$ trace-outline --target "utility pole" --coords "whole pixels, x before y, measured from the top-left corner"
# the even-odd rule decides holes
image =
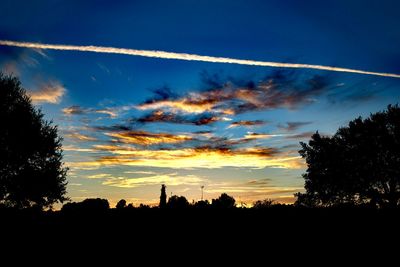
[[[204,185],[202,185],[201,188],[201,201],[203,201],[203,193]]]

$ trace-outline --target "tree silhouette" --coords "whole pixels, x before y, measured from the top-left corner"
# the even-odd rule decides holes
[[[75,203],[76,202],[68,203],[64,204],[61,210],[61,211],[66,212],[103,212],[108,210],[109,208],[109,203],[107,199],[95,198],[90,198],[86,199],[81,202]]]
[[[117,210],[118,209],[122,209],[126,207],[126,200],[122,199],[121,200],[120,199],[116,205]]]
[[[181,209],[189,207],[189,203],[185,197],[183,196],[178,196],[174,195],[169,198],[167,205],[168,208],[177,208]]]
[[[302,148],[299,152],[302,157],[306,159],[308,169],[304,175],[306,192],[296,194],[298,198],[296,205],[317,206],[352,205],[365,204],[382,207],[394,207],[399,206],[400,194],[400,109],[398,105],[393,106],[389,105],[386,111],[374,113],[364,120],[360,117],[350,122],[348,126],[339,129],[333,137],[322,137],[318,132],[314,134],[308,144],[301,143]]]
[[[235,206],[235,199],[231,196],[230,196],[225,193],[222,193],[219,198],[215,199],[212,200],[212,206],[216,208],[234,208]]]
[[[166,206],[167,201],[166,203],[167,196],[166,193],[166,186],[163,184],[162,183],[161,190],[160,200],[159,207],[161,208],[165,208]]]
[[[194,208],[201,208],[199,209],[207,208],[211,205],[210,204],[208,200],[201,200],[199,201],[198,201],[195,203],[193,205]]]
[[[268,208],[272,207],[275,203],[275,201],[271,199],[266,199],[262,200],[257,200],[257,201],[253,203],[253,208],[256,209],[261,209]]]
[[[6,205],[19,208],[36,206],[40,208],[47,207],[51,207],[53,203],[66,201],[66,178],[67,168],[63,167],[62,159],[61,138],[58,136],[57,127],[52,125],[52,123],[44,120],[43,115],[41,111],[32,106],[31,101],[22,87],[18,79],[10,76],[5,76],[0,73],[0,121],[1,125],[0,130],[0,201]]]

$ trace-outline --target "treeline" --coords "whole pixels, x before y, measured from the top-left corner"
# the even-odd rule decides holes
[[[276,207],[293,207],[293,205],[283,204],[270,199],[261,200],[255,201],[252,206],[243,204],[237,205],[236,200],[231,196],[225,193],[223,193],[217,198],[210,201],[206,200],[194,201],[190,203],[184,196],[173,195],[166,201],[164,206],[161,201],[160,205],[152,206],[144,204],[140,204],[136,206],[131,203],[127,203],[125,199],[118,201],[115,207],[111,207],[107,199],[95,198],[89,198],[79,202],[69,202],[63,205],[61,209],[62,212],[71,212],[83,210],[86,211],[104,211],[110,209],[122,210],[145,209],[238,209],[236,208],[245,209],[260,209]]]

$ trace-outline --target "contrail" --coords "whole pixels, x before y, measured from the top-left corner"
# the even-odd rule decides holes
[[[294,68],[313,69],[330,71],[354,73],[360,74],[380,76],[398,78],[400,78],[400,74],[384,73],[338,67],[308,64],[288,63],[271,62],[240,59],[198,55],[194,54],[180,53],[151,50],[142,50],[119,48],[112,47],[90,46],[62,45],[25,42],[21,42],[5,40],[0,40],[0,45],[8,46],[43,49],[78,51],[105,53],[121,54],[156,58],[173,59],[193,61],[198,61],[218,63],[225,63],[245,65],[290,68]]]

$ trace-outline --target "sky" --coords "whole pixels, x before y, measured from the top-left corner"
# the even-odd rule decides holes
[[[184,195],[190,202],[201,199],[201,186],[204,186],[204,198],[210,200],[224,193],[234,196],[237,202],[249,204],[256,200],[269,198],[284,203],[293,203],[293,194],[303,190],[302,174],[307,167],[299,155],[300,142],[307,142],[316,131],[324,135],[330,135],[356,117],[370,115],[400,101],[400,78],[321,70],[191,61],[117,54],[18,47],[0,45],[0,67],[2,72],[18,76],[35,105],[45,113],[45,118],[57,125],[63,138],[64,161],[68,168],[68,194],[74,202],[93,197],[107,198],[113,206],[121,198],[136,205],[143,203],[154,205],[158,203],[161,184],[167,184],[167,195]],[[0,11],[0,40],[59,45],[92,46],[161,51],[246,60],[320,65],[383,73],[400,74],[400,3],[396,1],[190,1],[31,1],[2,0]]]

